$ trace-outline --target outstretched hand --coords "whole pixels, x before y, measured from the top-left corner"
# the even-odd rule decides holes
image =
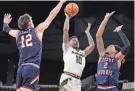
[[[7,24],[9,24],[10,23],[12,19],[11,14],[6,14],[5,13],[3,22]]]
[[[91,23],[88,23],[88,26],[86,30],[85,29],[85,33],[89,33],[91,27]]]
[[[116,27],[114,31],[112,32],[118,32],[122,29],[123,25]]]
[[[115,11],[110,12],[112,13],[106,13],[105,18],[107,18],[107,19],[111,17],[115,12]]]

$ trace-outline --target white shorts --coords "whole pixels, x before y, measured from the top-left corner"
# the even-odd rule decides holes
[[[67,91],[81,91],[81,80],[68,75],[63,73],[61,76],[60,81],[60,89],[64,87]],[[63,85],[63,83],[66,79],[67,81],[67,83]],[[62,86],[62,87],[61,88],[61,86]]]

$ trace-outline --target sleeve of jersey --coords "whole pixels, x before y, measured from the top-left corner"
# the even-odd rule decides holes
[[[69,47],[69,44],[67,43],[63,43],[62,46],[63,52],[66,53]]]

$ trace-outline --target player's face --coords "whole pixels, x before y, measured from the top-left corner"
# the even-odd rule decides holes
[[[79,42],[78,38],[72,38],[70,41],[70,45],[74,48],[78,48],[79,46]]]
[[[116,53],[115,46],[114,45],[110,45],[106,48],[106,52],[110,54],[112,53]]]

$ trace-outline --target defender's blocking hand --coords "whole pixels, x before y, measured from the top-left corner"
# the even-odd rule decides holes
[[[10,23],[12,19],[11,14],[6,14],[5,13],[3,22],[7,24],[9,24]]]

